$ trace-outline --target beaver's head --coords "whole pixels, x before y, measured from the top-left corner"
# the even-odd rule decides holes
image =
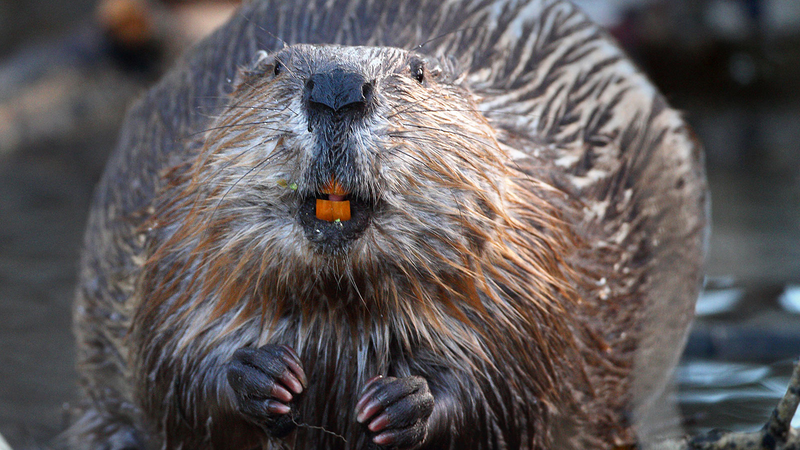
[[[436,265],[459,260],[465,251],[478,252],[492,230],[499,209],[506,156],[502,153],[489,126],[447,62],[400,49],[297,45],[272,54],[261,53],[252,67],[244,71],[229,104],[206,136],[205,151],[195,167],[198,193],[208,208],[208,224],[226,228],[223,245],[256,248],[280,265],[296,263],[320,269],[403,260],[419,264]]]

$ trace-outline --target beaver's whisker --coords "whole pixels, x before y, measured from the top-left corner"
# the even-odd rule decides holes
[[[415,130],[398,130],[391,133],[388,135],[397,139],[416,140],[422,142],[436,143],[440,141],[434,136],[422,136],[417,134],[413,134]],[[469,141],[475,142],[486,145],[487,142],[478,138],[470,138],[469,136],[465,136],[451,130],[441,129],[433,129],[437,132],[445,134],[449,134],[467,139]],[[410,133],[406,135],[401,133]]]
[[[239,11],[238,15],[244,19],[245,21],[254,26],[259,30],[267,34],[282,44],[284,47],[289,45],[288,42],[279,37],[268,30],[249,17],[246,16],[243,12]],[[272,48],[271,47],[260,41],[257,36],[253,35],[259,45],[258,47],[264,49]]]
[[[381,156],[388,155],[397,155],[404,156],[424,166],[428,164],[418,157],[414,156],[398,147],[394,147],[394,148],[386,150],[387,151],[382,152]]]
[[[297,115],[297,112],[293,110],[288,102],[282,102],[286,103],[278,107],[273,107],[254,105],[230,105],[227,109],[231,110],[240,108],[244,108],[259,111],[266,111],[281,112],[290,111],[292,114]],[[281,103],[280,98],[271,98],[263,103],[267,104],[272,103],[278,105]],[[280,120],[276,118],[275,120]]]
[[[297,116],[299,115],[296,111],[292,109],[288,103],[287,101],[287,103],[284,110],[283,110],[280,112],[288,110],[289,111],[295,116]]]
[[[427,44],[432,42],[452,35],[470,30],[479,29],[488,29],[488,26],[471,26],[457,29],[434,37],[427,40],[411,48],[411,51],[417,51],[423,48]]]
[[[218,101],[223,100],[221,101],[230,100],[231,96],[227,94],[223,94],[225,95],[219,95],[197,96],[196,99],[199,100],[211,100]],[[199,105],[200,108],[203,105]],[[214,105],[216,107],[220,105]]]
[[[265,138],[253,145],[244,149],[226,162],[216,170],[207,174],[205,178],[201,182],[206,182],[213,178],[232,166],[241,157],[262,145],[280,139],[283,135],[273,135]],[[275,153],[268,155],[268,159],[274,158]]]
[[[223,116],[230,111],[237,109],[241,109],[259,111],[264,111],[281,112],[286,110],[288,108],[284,107],[281,109],[264,107],[252,106],[234,105],[228,106],[226,110],[218,114],[211,114],[202,112],[198,106],[197,111],[198,116],[212,119],[216,120]]]
[[[264,140],[257,144],[245,149],[231,159],[223,166],[207,173],[203,180],[199,180],[195,183],[198,185],[206,185],[210,179],[221,174],[226,169],[235,163],[240,158],[253,149],[269,140]],[[192,209],[195,210],[205,198],[204,196],[197,195],[192,203]],[[207,155],[202,164],[197,165],[200,168],[204,167],[212,155]],[[225,195],[235,186],[235,182],[228,190]],[[218,202],[217,207],[220,206]]]
[[[402,113],[406,110],[413,107],[423,104],[429,100],[436,98],[438,96],[442,99],[443,95],[439,93],[435,93],[431,92],[430,95],[418,101],[413,102],[407,105],[402,105],[402,107],[398,107],[394,108],[392,113],[386,116],[387,119],[392,118]]]
[[[493,145],[490,141],[477,137],[468,135],[464,133],[455,131],[450,129],[438,128],[426,126],[415,124],[403,124],[406,126],[422,129],[425,129],[460,137],[466,139],[470,141],[489,146]]]
[[[210,216],[212,219],[217,214],[218,209],[229,193],[243,180],[247,177],[254,171],[258,168],[263,168],[265,164],[271,160],[268,158],[262,161],[251,168],[243,175],[239,178],[230,186],[228,188],[221,198],[219,199],[212,212]]]
[[[449,108],[442,108],[438,109],[430,108],[432,109],[406,110],[402,113],[421,113],[444,112],[469,112],[478,113],[478,111],[474,108],[457,109]]]
[[[292,149],[288,147],[284,147],[279,150],[271,154],[269,159],[275,160],[279,160],[285,156],[289,155],[289,153]]]
[[[280,136],[271,136],[243,150],[238,154],[232,158],[229,158],[228,162],[218,169],[207,174],[206,178],[203,182],[208,180],[210,178],[219,175],[222,171],[226,169],[244,155],[257,147],[273,140]],[[193,178],[197,177],[204,167],[207,167],[212,159],[219,156],[218,154],[206,148],[202,153],[198,155],[198,159],[202,157],[202,161],[199,161],[194,164],[195,172]]]
[[[214,131],[234,128],[238,127],[255,126],[259,126],[263,129],[265,129],[285,134],[293,134],[290,130],[281,129],[279,128],[265,127],[262,125],[279,122],[276,120],[272,121],[264,121],[244,123],[238,123],[213,127],[208,128],[194,133],[188,134],[187,137],[194,137],[198,135],[206,133],[210,131]]]
[[[288,109],[286,106],[279,107],[281,108],[275,107],[260,106],[238,105],[232,105],[225,108],[229,110],[240,109],[247,109],[259,111],[263,111],[282,112]]]
[[[555,119],[556,115],[536,114],[521,112],[499,111],[492,111],[489,113],[483,112],[476,108],[455,109],[447,108],[438,109],[430,108],[432,109],[408,110],[403,112],[408,114],[417,113],[422,114],[434,112],[471,112],[482,115],[490,120],[495,117],[500,116],[516,117],[533,118],[531,119],[546,117],[546,118]]]
[[[404,109],[424,104],[431,100],[436,99],[443,99],[443,100],[447,98],[444,93],[433,91],[427,91],[425,96],[423,97],[407,103],[401,102],[398,106],[394,107],[393,111],[398,112],[402,112]]]
[[[300,77],[293,70],[284,60],[280,59],[280,57],[276,56],[276,62],[280,63],[284,70],[295,79],[300,79]]]

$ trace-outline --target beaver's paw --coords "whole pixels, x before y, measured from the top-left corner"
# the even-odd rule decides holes
[[[227,379],[234,392],[239,411],[248,419],[266,430],[272,437],[284,437],[295,428],[292,405],[299,394],[303,393],[306,383],[306,377],[299,358],[290,347],[282,345],[267,345],[258,349],[243,348],[236,351],[227,367]]]
[[[384,447],[407,449],[413,448],[423,443],[426,437],[428,420],[433,410],[434,399],[424,378],[417,376],[400,378],[389,377],[372,379],[365,387],[361,398],[356,407],[357,421],[365,425],[373,437],[373,442]]]

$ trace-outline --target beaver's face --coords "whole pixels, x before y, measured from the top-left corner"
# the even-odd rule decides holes
[[[479,252],[492,231],[502,199],[506,155],[500,150],[490,126],[476,108],[476,103],[446,62],[399,49],[299,45],[286,48],[274,54],[260,54],[254,66],[244,72],[229,105],[206,137],[206,159],[196,170],[226,187],[207,196],[218,210],[224,210],[226,235],[229,239],[247,241],[284,264],[298,262],[321,269],[362,264],[410,262],[415,268],[461,259],[465,253]]]

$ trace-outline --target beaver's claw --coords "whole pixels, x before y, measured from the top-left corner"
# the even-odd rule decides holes
[[[356,407],[357,421],[365,425],[372,437],[372,441],[382,447],[406,449],[414,448],[423,443],[428,432],[428,419],[433,411],[434,399],[424,378],[416,376],[399,378],[389,377],[372,379],[364,388],[362,396]]]
[[[293,403],[304,390],[306,383],[306,377],[299,358],[290,347],[282,345],[267,345],[258,349],[243,348],[236,351],[227,367],[227,379],[234,392],[239,411],[250,421],[265,429],[272,437],[284,437],[295,428]]]

